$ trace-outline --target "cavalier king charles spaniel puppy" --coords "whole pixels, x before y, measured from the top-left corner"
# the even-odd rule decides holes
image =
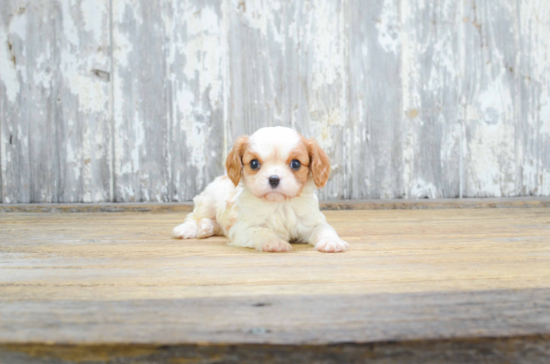
[[[294,130],[286,127],[267,127],[259,130],[250,136],[243,136],[238,139],[226,159],[227,174],[217,178],[200,194],[194,198],[194,210],[186,218],[184,223],[173,229],[172,236],[181,239],[206,238],[216,235],[226,235],[229,239],[229,245],[252,248],[266,252],[284,252],[292,250],[291,243],[309,243],[322,252],[342,252],[348,249],[348,243],[340,239],[334,228],[328,224],[324,215],[320,212],[318,200],[315,191],[326,184],[330,173],[330,161],[326,154],[313,139],[307,140]]]

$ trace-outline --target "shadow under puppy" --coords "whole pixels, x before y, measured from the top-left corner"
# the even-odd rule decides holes
[[[330,173],[330,161],[326,154],[313,139],[307,140],[294,130],[286,127],[267,127],[258,130],[249,137],[244,135],[238,139],[228,155],[226,162],[227,175],[216,178],[203,192],[194,198],[195,209],[186,218],[184,223],[174,228],[171,236],[184,239],[197,238],[205,238],[215,235],[226,235],[229,239],[229,245],[253,248],[259,251],[276,252],[283,252],[292,250],[291,242],[312,244],[319,252],[341,252],[348,249],[348,243],[340,239],[335,230],[327,223],[324,215],[320,212],[318,200],[315,191],[326,184]]]

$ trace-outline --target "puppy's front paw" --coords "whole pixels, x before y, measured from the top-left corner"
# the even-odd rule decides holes
[[[217,222],[207,218],[204,218],[199,221],[197,234],[197,238],[202,239],[210,237],[217,234],[218,233],[220,228]]]
[[[282,252],[291,251],[292,249],[292,245],[287,242],[281,239],[275,238],[268,240],[261,245],[258,250],[260,251],[269,252]]]
[[[192,221],[188,221],[174,228],[172,232],[172,237],[174,238],[185,239],[189,239],[196,238],[197,236],[198,228],[196,223]]]
[[[349,246],[347,242],[344,241],[337,237],[326,237],[322,238],[316,243],[315,248],[321,252],[331,252],[329,253],[342,252],[348,250]]]

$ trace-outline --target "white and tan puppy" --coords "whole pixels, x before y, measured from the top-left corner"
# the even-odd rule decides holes
[[[226,162],[227,175],[216,178],[202,193],[194,198],[195,209],[187,217],[184,223],[173,229],[173,237],[185,239],[196,238],[205,238],[215,235],[226,235],[229,239],[229,245],[252,248],[259,251],[276,252],[283,252],[292,250],[291,242],[312,244],[319,252],[341,252],[348,249],[348,244],[339,238],[335,230],[326,222],[326,217],[320,212],[315,190],[326,185],[330,172],[330,161],[325,153],[314,140],[306,140],[294,130],[284,127],[267,127],[259,130],[249,137],[245,136],[239,138],[228,155]]]

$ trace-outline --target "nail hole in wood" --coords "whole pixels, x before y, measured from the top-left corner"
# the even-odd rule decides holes
[[[260,307],[271,306],[271,304],[269,303],[261,302],[257,302],[259,303],[255,303],[251,306],[256,307]]]
[[[111,81],[110,80],[110,73],[108,72],[97,69],[93,69],[92,72],[94,75],[103,80],[107,82]]]

